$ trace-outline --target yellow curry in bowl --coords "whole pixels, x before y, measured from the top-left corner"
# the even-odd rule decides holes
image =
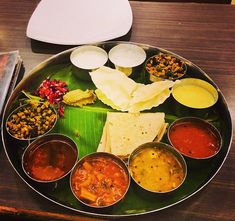
[[[208,108],[212,106],[217,102],[218,98],[218,92],[216,88],[214,86],[207,82],[203,80],[194,78],[185,78],[173,86],[172,91],[172,95],[175,100],[180,104],[189,108],[200,109]]]
[[[129,159],[129,168],[130,174],[135,182],[142,188],[148,191],[156,193],[163,193],[170,192],[178,188],[184,181],[187,173],[187,169],[186,164],[183,158],[179,152],[175,151],[172,147],[164,143],[150,142],[142,145],[135,150],[131,155]]]

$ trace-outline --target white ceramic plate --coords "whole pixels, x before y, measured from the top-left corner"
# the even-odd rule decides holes
[[[44,42],[65,45],[72,45],[87,44],[110,40],[120,37],[128,33],[131,27],[133,19],[132,11],[128,0],[42,0],[38,5],[31,17],[28,24],[26,33],[27,37]]]

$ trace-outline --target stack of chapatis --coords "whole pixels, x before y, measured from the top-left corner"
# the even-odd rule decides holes
[[[109,152],[123,158],[127,157],[132,151],[140,145],[147,142],[156,141],[160,141],[166,129],[167,125],[165,122],[165,113],[134,113],[108,112],[106,121],[105,125],[103,129],[103,133],[97,151]]]

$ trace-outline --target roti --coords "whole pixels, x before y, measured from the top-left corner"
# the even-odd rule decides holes
[[[143,143],[150,142],[155,140],[160,141],[166,129],[165,117],[165,113],[128,113],[112,112],[108,112],[106,122],[103,131],[99,146],[97,150],[98,151],[110,152],[111,153],[121,157],[126,157],[136,148]]]

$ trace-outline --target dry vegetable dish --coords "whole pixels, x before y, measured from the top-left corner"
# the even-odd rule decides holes
[[[148,59],[146,66],[146,69],[150,75],[152,75],[155,77],[165,79],[173,80],[177,79],[181,77],[185,74],[186,68],[186,66],[184,62],[178,58],[174,57],[174,56],[167,54],[160,53],[160,54],[154,56]]]
[[[50,105],[48,101],[43,103],[39,102],[30,102],[30,103],[19,108],[10,116],[7,122],[7,129],[10,134],[14,137],[20,139],[25,139],[34,138],[36,137],[44,134],[52,128],[55,122],[57,117],[55,112]]]

